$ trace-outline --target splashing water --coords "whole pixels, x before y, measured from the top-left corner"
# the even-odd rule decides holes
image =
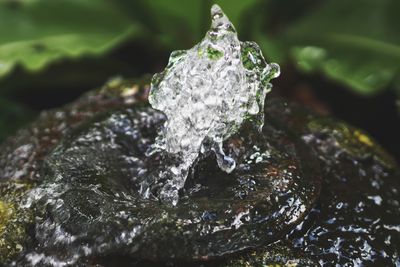
[[[272,89],[269,81],[279,75],[279,66],[273,63],[267,65],[258,46],[255,42],[240,42],[234,27],[218,5],[214,5],[211,10],[212,26],[202,41],[189,50],[175,51],[171,54],[169,62],[165,70],[153,77],[149,99],[152,107],[165,113],[167,120],[156,141],[155,150],[167,152],[174,155],[178,162],[168,169],[159,173],[161,179],[166,181],[161,189],[160,196],[161,200],[177,204],[178,198],[178,191],[183,187],[191,166],[195,163],[200,154],[207,154],[210,150],[215,153],[219,167],[227,173],[232,172],[236,165],[235,160],[225,154],[222,148],[223,141],[228,138],[237,131],[245,120],[252,120],[261,128],[264,121],[264,103],[266,94]],[[141,190],[142,194],[146,196],[150,185],[144,181]]]

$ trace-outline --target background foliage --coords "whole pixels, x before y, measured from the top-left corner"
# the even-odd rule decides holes
[[[17,99],[31,98],[31,101],[43,101],[43,96],[54,94],[67,97],[85,86],[87,90],[114,75],[133,76],[160,70],[165,63],[166,55],[172,50],[189,48],[203,36],[209,25],[209,8],[214,3],[218,3],[234,23],[242,40],[256,40],[261,46],[267,59],[283,65],[292,65],[300,72],[308,74],[318,73],[358,94],[371,97],[385,90],[391,90],[400,96],[400,15],[400,1],[394,0],[245,0],[190,0],[134,0],[0,0],[0,139],[13,131],[33,115]],[[50,108],[60,103],[52,98]]]

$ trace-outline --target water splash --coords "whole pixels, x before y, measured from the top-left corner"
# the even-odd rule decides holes
[[[200,154],[207,154],[210,150],[215,153],[219,167],[227,173],[232,172],[236,165],[234,159],[224,153],[222,146],[223,142],[238,130],[245,120],[252,120],[261,128],[264,121],[264,105],[265,97],[272,87],[269,81],[279,75],[279,66],[273,63],[267,65],[258,45],[253,42],[240,42],[234,27],[218,5],[214,5],[211,10],[212,26],[202,41],[189,50],[175,51],[171,54],[168,65],[164,71],[153,76],[149,100],[153,108],[164,112],[168,118],[156,142],[155,150],[171,153],[178,162],[167,170],[162,171],[158,174],[162,180],[166,181],[162,187],[160,193],[160,199],[175,204],[178,200],[178,191],[183,187],[190,168],[196,161]],[[149,182],[143,181],[141,191],[144,196],[148,196],[149,188]]]

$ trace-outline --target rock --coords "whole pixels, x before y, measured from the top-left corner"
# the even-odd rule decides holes
[[[302,108],[293,104],[289,106],[277,100],[269,102],[270,113],[276,114],[275,120],[300,137],[311,147],[314,154],[319,158],[323,173],[321,193],[316,205],[304,221],[286,237],[292,243],[293,247],[310,255],[316,256],[323,265],[331,266],[337,264],[341,266],[352,265],[396,266],[400,264],[399,254],[400,246],[400,170],[395,161],[370,137],[359,129],[337,120],[313,114]]]
[[[28,234],[29,228],[28,226],[33,223],[33,215],[31,210],[25,209],[22,207],[24,203],[23,200],[24,193],[31,187],[26,184],[15,182],[14,183],[8,182],[2,182],[0,185],[0,262],[4,262],[16,256],[23,251],[24,247],[31,243],[31,239]]]
[[[163,114],[149,108],[145,101],[148,88],[145,83],[139,84],[116,80],[63,108],[43,113],[38,120],[6,141],[0,148],[0,231],[7,234],[0,239],[0,256],[4,262],[20,266],[33,265],[50,266],[56,263],[78,266],[111,266],[116,259],[120,266],[143,266],[143,261],[154,266],[253,266],[271,264],[302,264],[315,263],[331,265],[372,264],[387,266],[399,264],[398,254],[400,249],[399,169],[394,160],[365,133],[335,119],[317,116],[303,108],[272,97],[266,104],[266,122],[261,135],[246,124],[238,134],[230,138],[224,145],[238,163],[237,169],[229,175],[219,170],[213,155],[202,158],[190,175],[176,207],[151,199],[145,200],[138,195],[140,183],[150,171],[156,171],[169,160],[160,153],[150,155],[146,154],[165,118]]]
[[[319,265],[315,258],[305,256],[305,254],[300,252],[295,252],[285,245],[277,243],[279,244],[273,244],[266,247],[259,248],[250,253],[234,258],[230,260],[226,263],[220,266],[227,267],[262,267],[266,266],[277,267],[300,267],[319,266]]]
[[[82,125],[63,139],[48,156],[44,163],[44,180],[35,194],[46,213],[41,216],[44,220],[36,222],[37,242],[43,247],[39,252],[57,259],[59,251],[69,251],[61,260],[72,260],[76,255],[91,256],[113,254],[117,253],[155,261],[172,260],[208,260],[272,242],[283,236],[299,222],[311,208],[318,193],[320,176],[315,172],[311,175],[309,171],[319,167],[311,158],[300,164],[301,159],[307,159],[307,148],[296,143],[278,129],[267,127],[261,136],[250,132],[240,133],[230,143],[234,143],[240,165],[231,175],[220,170],[212,156],[203,160],[194,171],[192,181],[187,183],[178,206],[165,205],[158,201],[142,199],[138,192],[142,177],[167,163],[160,155],[146,156],[146,152],[156,137],[156,131],[166,118],[162,114],[147,107],[136,107],[113,112]]]

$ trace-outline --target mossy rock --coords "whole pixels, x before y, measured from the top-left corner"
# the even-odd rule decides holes
[[[303,253],[290,249],[287,245],[279,243],[275,244],[272,244],[268,246],[256,249],[250,253],[245,254],[227,261],[220,267],[301,267],[318,266],[319,264],[316,259],[312,257],[308,257]]]
[[[14,257],[21,253],[30,243],[30,238],[28,234],[29,228],[33,223],[33,215],[31,210],[23,207],[25,203],[23,203],[25,194],[30,188],[30,185],[16,182],[4,182],[0,184],[0,262],[4,262],[9,259]]]

